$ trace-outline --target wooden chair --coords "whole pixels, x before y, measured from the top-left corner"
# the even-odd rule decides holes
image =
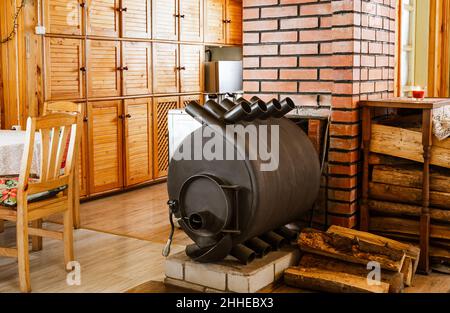
[[[17,188],[17,205],[13,207],[0,206],[0,219],[11,221],[16,223],[17,248],[6,248],[0,247],[0,256],[18,258],[18,267],[20,288],[22,292],[31,292],[29,265],[29,236],[32,236],[32,244],[35,249],[38,240],[47,237],[64,241],[64,260],[66,264],[74,260],[73,245],[73,185],[74,153],[79,140],[80,119],[76,115],[64,114],[53,114],[36,118],[28,118],[27,123],[26,141],[22,158]],[[29,180],[30,171],[35,145],[35,137],[37,131],[41,135],[41,162],[39,178],[33,182]],[[42,225],[33,224],[29,227],[29,222],[33,223],[56,213],[63,213],[63,231],[59,232],[42,229]],[[61,168],[66,151],[65,167]]]
[[[43,108],[43,115],[58,113],[69,113],[71,114],[78,113],[81,120],[83,112],[82,104],[66,101],[58,101],[56,102],[45,102]],[[80,178],[79,167],[80,165],[77,159],[79,151],[77,149],[75,152],[76,159],[75,157],[74,174],[74,187],[73,191],[74,195],[73,214],[74,214],[73,218],[75,230],[81,228],[80,209],[80,190],[79,186]],[[80,128],[80,134],[83,132]]]

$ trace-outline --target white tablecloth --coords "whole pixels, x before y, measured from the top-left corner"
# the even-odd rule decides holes
[[[20,174],[20,168],[25,141],[26,133],[25,131],[18,131],[0,130],[0,176],[15,175]],[[30,174],[39,174],[40,162],[40,137],[37,133],[35,141],[35,147]]]

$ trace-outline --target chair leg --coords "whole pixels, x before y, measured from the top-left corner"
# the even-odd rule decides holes
[[[37,251],[41,251],[43,248],[43,238],[39,236],[31,236],[32,238],[32,251],[36,252]],[[42,228],[42,223],[43,223],[42,219],[37,219],[39,220],[32,221],[31,224],[33,228]]]
[[[73,182],[73,218],[74,228],[78,230],[81,226],[80,213],[80,184],[79,165],[80,167],[78,160],[76,160],[74,169]],[[76,156],[79,153],[75,153]]]
[[[3,233],[4,231],[4,220],[0,219],[0,233]]]
[[[68,192],[68,209],[64,212],[63,216],[64,230],[63,236],[64,240],[64,253],[65,267],[69,262],[74,261],[73,236],[73,227],[74,229],[73,220],[73,190],[70,185]]]
[[[21,292],[31,292],[30,276],[29,261],[29,248],[28,223],[24,216],[18,216],[17,221],[17,227],[16,231],[17,233],[17,240],[18,262],[19,280],[20,288]]]

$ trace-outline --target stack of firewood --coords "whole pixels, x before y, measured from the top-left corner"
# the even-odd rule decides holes
[[[423,159],[422,134],[416,129],[421,125],[414,121],[414,116],[397,118],[395,120],[372,125],[372,137],[370,149],[371,153],[369,161],[370,167],[369,199],[368,206],[371,217],[370,221],[369,230],[380,235],[400,240],[418,242],[420,233],[419,219],[422,208],[422,189]],[[440,141],[434,138],[431,154],[430,193],[430,212],[431,218],[430,241],[430,254],[432,261],[450,263],[450,139]]]
[[[298,266],[288,268],[284,274],[285,284],[304,289],[328,292],[348,292],[397,293],[402,292],[403,288],[412,284],[419,260],[420,249],[414,246],[376,235],[337,226],[331,226],[326,232],[310,229],[303,230],[299,237],[298,243],[303,255]]]

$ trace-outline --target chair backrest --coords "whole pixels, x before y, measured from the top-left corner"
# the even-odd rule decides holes
[[[82,104],[80,103],[71,102],[67,101],[58,101],[54,102],[45,102],[44,104],[43,111],[43,115],[53,114],[56,113],[82,113]]]
[[[78,114],[71,114],[57,113],[35,118],[28,118],[27,122],[26,139],[24,151],[22,158],[21,169],[18,189],[33,194],[46,191],[67,185],[70,181],[71,176],[73,172],[74,160],[74,152],[79,141],[80,120]],[[39,182],[28,185],[28,179],[35,147],[35,138],[37,131],[40,135],[40,143],[41,153]],[[62,165],[65,154],[66,158],[63,168]]]

